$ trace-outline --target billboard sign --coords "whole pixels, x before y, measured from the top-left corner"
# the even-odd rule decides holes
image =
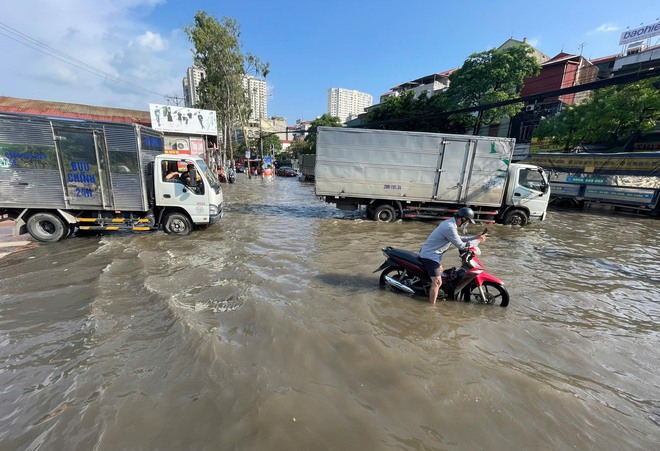
[[[153,104],[149,104],[152,128],[164,132],[182,133],[189,134],[218,136],[216,111],[214,111],[167,105]]]
[[[644,26],[644,25],[634,29],[629,29],[622,33],[619,44],[622,45],[627,44],[638,41],[641,41],[660,35],[660,21],[653,24]]]

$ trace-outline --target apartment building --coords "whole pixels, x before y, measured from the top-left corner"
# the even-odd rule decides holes
[[[257,122],[261,119],[267,119],[267,104],[266,81],[251,76],[247,76],[242,79],[243,88],[248,99],[252,112],[249,118],[250,121]],[[205,69],[193,66],[187,69],[186,74],[182,81],[184,97],[184,103],[186,107],[195,107],[199,100],[197,89],[202,79],[205,75]]]
[[[246,96],[248,97],[251,109],[251,113],[249,120],[254,121],[258,121],[262,119],[267,119],[267,99],[266,84],[265,80],[259,79],[252,76],[247,76],[243,78],[243,86]]]
[[[199,97],[197,93],[197,88],[201,80],[204,76],[205,72],[203,68],[192,66],[187,69],[186,74],[182,81],[184,97],[184,103],[186,107],[195,107],[199,100]]]
[[[373,96],[356,90],[352,90],[341,88],[330,88],[328,91],[328,113],[333,116],[338,117],[343,123],[356,117],[364,112],[366,108],[370,107],[373,102]]]

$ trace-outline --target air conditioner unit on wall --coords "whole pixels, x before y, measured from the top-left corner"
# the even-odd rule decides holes
[[[176,144],[176,148],[179,150],[183,150],[185,148],[185,144],[181,142],[177,142]]]
[[[535,105],[528,105],[525,107],[525,111],[529,112],[530,111],[534,111],[535,107]]]

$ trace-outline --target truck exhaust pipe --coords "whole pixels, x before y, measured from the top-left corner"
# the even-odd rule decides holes
[[[407,293],[411,294],[415,294],[415,291],[411,288],[403,284],[388,276],[385,276],[384,279],[387,283],[388,284],[397,288]]]

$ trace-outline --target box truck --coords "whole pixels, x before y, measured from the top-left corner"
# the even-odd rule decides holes
[[[474,210],[478,220],[485,223],[499,223],[524,226],[531,220],[545,220],[549,196],[549,182],[545,171],[537,165],[511,163],[515,143],[515,139],[465,135],[328,127],[319,127],[318,132],[315,171],[315,188],[317,196],[340,209],[353,210],[364,207],[369,218],[387,223],[400,219],[442,219],[452,216],[460,207],[469,206]]]
[[[65,238],[76,230],[114,231],[119,230],[145,231],[162,228],[169,234],[187,235],[195,228],[217,223],[223,214],[223,194],[218,180],[201,158],[188,155],[164,154],[163,133],[141,125],[55,118],[0,113],[0,216],[15,220],[15,235],[27,232],[38,241],[53,242]]]
[[[655,216],[660,216],[660,151],[644,152],[586,153],[537,153],[532,156],[532,163],[541,164],[549,171],[552,192],[551,204],[563,207],[593,208]]]
[[[300,179],[303,181],[314,181],[315,161],[315,154],[303,154],[299,156],[299,165]]]

